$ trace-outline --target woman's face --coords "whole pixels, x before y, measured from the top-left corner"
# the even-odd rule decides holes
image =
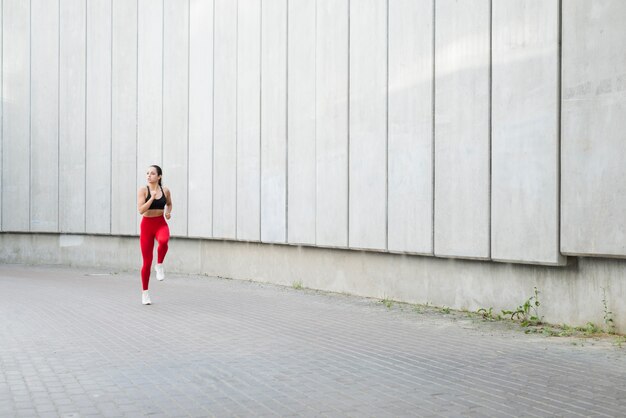
[[[146,176],[148,184],[149,183],[158,183],[160,176],[158,175],[155,167],[149,167],[147,170]]]

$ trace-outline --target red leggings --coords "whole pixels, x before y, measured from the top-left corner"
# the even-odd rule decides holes
[[[143,217],[140,226],[140,243],[143,260],[143,264],[141,274],[143,290],[148,290],[148,286],[153,258],[154,240],[156,239],[158,243],[158,263],[162,263],[167,252],[170,234],[168,225],[163,216],[155,217]]]

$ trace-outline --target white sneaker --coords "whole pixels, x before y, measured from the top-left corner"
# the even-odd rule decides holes
[[[165,276],[163,264],[162,263],[160,264],[156,264],[155,268],[157,281],[158,280],[161,281],[165,279]]]
[[[142,304],[145,305],[151,305],[151,302],[148,290],[144,290],[146,291],[142,291]]]

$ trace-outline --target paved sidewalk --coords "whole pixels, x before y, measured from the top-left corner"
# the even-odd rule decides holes
[[[199,276],[173,276],[151,284],[152,306],[141,306],[138,273],[114,273],[92,269],[0,265],[0,417],[66,417],[307,416],[394,417],[407,416],[479,417],[529,416],[626,416],[626,350],[605,342],[574,344],[577,340],[527,335],[518,330],[508,330],[505,324],[486,323],[459,315],[446,315],[395,304],[390,310],[376,300]]]

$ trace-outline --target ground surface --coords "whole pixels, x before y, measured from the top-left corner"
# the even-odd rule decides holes
[[[58,267],[0,265],[0,417],[26,416],[57,417],[110,416],[350,416],[359,417],[440,416],[449,417],[488,416],[626,416],[626,348],[617,347],[610,339],[597,341],[524,334],[518,326],[500,322],[487,322],[458,313],[394,304],[390,308],[376,300],[254,283],[197,276],[170,276],[163,282],[151,281],[152,306],[140,305],[140,285],[137,273]]]

